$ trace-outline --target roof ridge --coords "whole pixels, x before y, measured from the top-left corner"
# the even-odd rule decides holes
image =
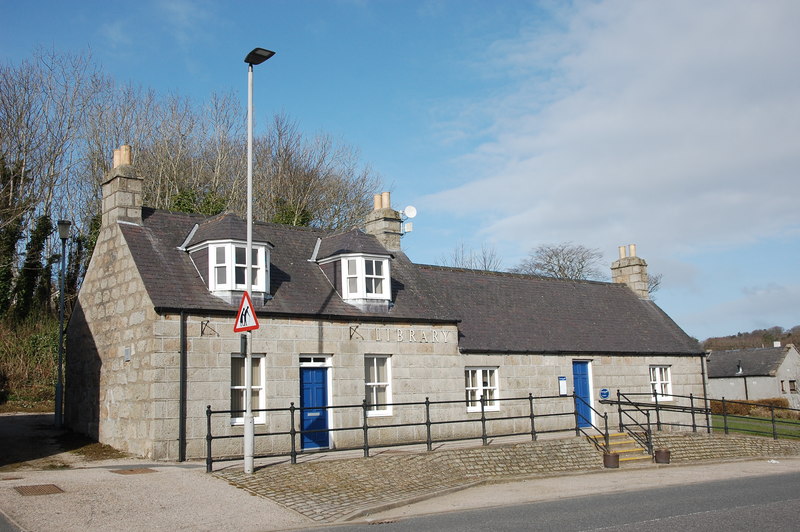
[[[529,279],[592,284],[607,285],[617,285],[625,287],[624,284],[607,281],[586,279],[568,279],[535,274],[522,273],[518,272],[487,270],[429,264],[422,264],[414,263],[418,268],[424,269],[470,273],[491,276],[505,277]]]

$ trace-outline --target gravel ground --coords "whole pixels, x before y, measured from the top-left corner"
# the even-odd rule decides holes
[[[206,473],[204,464],[197,462],[182,463],[150,462],[129,457],[54,428],[52,414],[0,414],[0,513],[17,529],[32,531],[129,531],[162,530],[212,530],[231,529],[245,531],[283,530],[310,526],[311,521],[266,499],[254,496]],[[23,495],[17,490],[49,491],[41,486],[54,486],[61,492],[41,495]]]

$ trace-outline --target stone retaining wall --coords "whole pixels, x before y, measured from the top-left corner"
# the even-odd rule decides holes
[[[487,481],[501,480],[557,472],[571,472],[602,469],[602,457],[591,443],[584,438],[571,438],[560,440],[550,440],[511,445],[414,453],[384,453],[375,457],[317,461],[295,464],[279,464],[258,469],[251,475],[231,469],[215,473],[232,484],[258,495],[266,497],[318,521],[336,521],[379,506],[404,503]]]
[[[758,457],[787,456],[800,456],[800,441],[782,439],[777,441],[771,438],[734,434],[681,433],[655,432],[653,436],[654,449],[665,448],[671,451],[671,462],[684,462],[701,460]]]

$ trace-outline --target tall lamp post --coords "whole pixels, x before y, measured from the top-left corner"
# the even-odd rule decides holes
[[[67,220],[59,220],[57,223],[58,230],[62,245],[61,256],[61,264],[59,278],[59,334],[58,357],[58,373],[55,394],[55,426],[60,429],[63,424],[63,370],[62,372],[63,360],[64,328],[65,286],[66,250],[66,243],[69,236],[71,221]]]
[[[245,285],[249,296],[252,289],[252,192],[253,156],[253,67],[264,62],[273,56],[275,52],[261,48],[255,48],[243,59],[248,65],[248,126],[247,149],[247,232]],[[247,331],[247,351],[245,359],[245,404],[244,429],[244,472],[249,474],[254,472],[254,421],[252,411],[252,331]]]

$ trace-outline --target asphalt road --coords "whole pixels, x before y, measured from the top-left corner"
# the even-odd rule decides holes
[[[387,532],[429,530],[446,531],[500,531],[523,530],[592,531],[597,530],[665,532],[679,530],[702,530],[706,532],[743,530],[763,532],[797,530],[800,525],[800,473],[752,477],[633,491],[625,493],[601,494],[544,502],[431,515],[392,521],[358,525],[347,525],[314,530]]]

